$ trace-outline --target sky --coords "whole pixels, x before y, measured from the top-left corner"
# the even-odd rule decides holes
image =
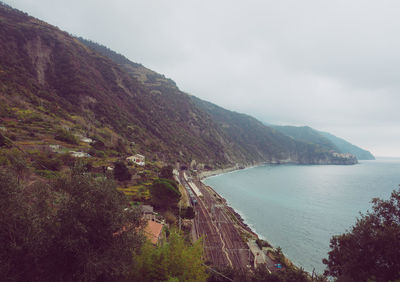
[[[249,114],[264,122],[283,125],[310,126],[319,130],[326,131],[370,151],[376,156],[400,157],[400,16],[400,0],[356,0],[336,1],[314,0],[291,1],[249,0],[244,1],[228,0],[199,1],[185,0],[115,0],[111,1],[95,0],[2,0],[10,5],[70,33],[102,44],[134,61],[141,64],[174,80],[181,90],[231,110]]]

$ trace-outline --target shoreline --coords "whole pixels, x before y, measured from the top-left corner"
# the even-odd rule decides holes
[[[241,170],[252,168],[260,166],[267,164],[266,162],[258,162],[260,163],[246,164],[236,164],[235,166],[224,168],[214,170],[210,170],[202,171],[198,173],[198,177],[200,181],[210,177],[217,176],[228,173]]]
[[[236,164],[235,166],[222,169],[213,170],[209,171],[202,171],[197,174],[198,181],[205,187],[213,192],[217,197],[221,199],[225,206],[232,214],[235,218],[238,224],[239,224],[239,228],[243,229],[254,237],[253,240],[261,240],[265,242],[269,245],[271,249],[276,250],[276,248],[269,242],[267,238],[260,238],[265,237],[255,231],[255,228],[250,226],[239,212],[232,207],[227,200],[223,197],[210,186],[204,183],[203,181],[208,178],[225,174],[240,170],[252,168],[262,166],[268,163],[263,162],[255,164],[247,165],[242,165]],[[282,253],[284,261],[287,267],[292,267],[298,269],[300,268],[292,262],[287,256]],[[262,249],[259,250],[263,251]]]

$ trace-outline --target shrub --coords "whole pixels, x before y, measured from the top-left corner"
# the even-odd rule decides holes
[[[173,167],[170,165],[162,167],[159,175],[160,178],[171,179],[173,178]]]
[[[139,211],[130,207],[125,196],[116,190],[115,183],[109,180],[97,180],[82,173],[79,169],[75,169],[71,177],[58,179],[50,185],[39,184],[28,187],[20,186],[10,172],[5,173],[0,171],[0,243],[0,271],[2,275],[2,281],[124,281],[132,264],[132,253],[141,246],[143,237],[140,235],[142,224]]]
[[[161,208],[168,208],[176,206],[181,196],[179,190],[175,181],[167,179],[157,179],[153,184],[150,190],[151,194],[151,198],[154,205]]]
[[[400,278],[400,258],[399,254],[400,244],[400,189],[393,191],[389,200],[383,200],[376,198],[372,200],[373,205],[373,209],[365,214],[361,214],[361,216],[350,230],[344,234],[332,237],[330,243],[330,250],[328,259],[324,259],[323,262],[327,267],[325,274],[336,278],[340,281],[398,281]]]
[[[59,173],[54,171],[44,170],[37,170],[35,171],[37,175],[50,179],[55,178],[59,176]]]
[[[124,163],[120,161],[121,162],[116,162],[114,165],[114,178],[118,180],[119,181],[126,181],[130,180],[132,175],[131,174],[129,171],[129,170]]]
[[[186,208],[184,212],[183,217],[187,219],[193,219],[195,217],[195,213],[193,209],[193,207],[190,207],[190,206]]]
[[[56,132],[54,139],[59,140],[70,144],[74,144],[76,145],[78,144],[78,140],[77,139],[73,134],[68,131],[64,129],[58,129]]]
[[[33,162],[33,166],[38,170],[44,170],[59,171],[61,168],[62,164],[61,160],[58,156],[58,155],[54,153],[34,152],[35,153],[31,153],[31,158]]]

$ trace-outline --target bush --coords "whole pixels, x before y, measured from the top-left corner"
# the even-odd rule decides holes
[[[153,184],[150,190],[151,194],[151,199],[153,204],[158,207],[167,209],[171,207],[175,207],[180,200],[181,194],[179,190],[175,181],[167,179],[157,179]]]
[[[130,180],[132,176],[127,167],[123,162],[116,162],[114,165],[114,178],[119,181],[126,181]]]
[[[12,144],[10,140],[1,133],[0,134],[0,147],[3,147],[8,148],[12,147]]]
[[[61,160],[57,154],[53,153],[35,152],[36,153],[31,153],[31,158],[33,162],[33,166],[38,170],[44,170],[59,171],[61,168],[62,164]]]
[[[71,144],[75,144],[76,145],[78,144],[78,140],[77,139],[73,134],[66,130],[62,129],[58,129],[55,134],[55,139],[61,141]]]
[[[259,239],[258,240],[257,238],[256,243],[261,250],[263,247],[271,247],[271,245],[267,242],[263,240]]]
[[[159,175],[160,178],[171,179],[173,178],[173,167],[169,165],[167,166],[165,166],[161,168]]]
[[[50,179],[57,178],[59,175],[60,174],[54,171],[44,170],[37,170],[35,171],[37,175]]]
[[[90,148],[88,152],[90,155],[100,158],[104,158],[105,156],[105,155],[104,151],[93,149],[95,148]]]
[[[73,172],[71,177],[58,179],[50,185],[40,184],[28,187],[20,186],[10,172],[0,172],[0,262],[0,272],[2,276],[2,281],[125,281],[132,265],[132,253],[141,246],[143,239],[141,232],[142,223],[139,211],[131,208],[125,196],[116,190],[115,183],[108,180],[96,180],[84,174],[77,168]]]
[[[193,207],[189,207],[191,206],[188,207],[185,209],[183,217],[187,219],[193,219],[195,217],[195,213],[193,209]]]
[[[398,281],[400,278],[400,209],[400,187],[398,191],[393,191],[389,200],[373,199],[373,211],[361,216],[349,232],[338,236],[333,236],[330,242],[330,247],[329,258],[322,261],[327,267],[325,274],[336,278],[340,281],[365,281],[369,280],[380,281]]]
[[[183,235],[174,230],[172,230],[166,242],[159,246],[155,246],[148,242],[144,244],[140,252],[136,253],[134,256],[134,262],[132,272],[131,281],[141,281],[145,282],[149,281],[206,281],[207,279],[206,267],[204,263],[202,241],[198,240],[192,245],[186,243]]]

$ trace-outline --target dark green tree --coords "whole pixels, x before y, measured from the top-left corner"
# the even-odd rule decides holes
[[[181,195],[178,188],[176,183],[172,180],[164,179],[157,179],[153,184],[150,191],[151,193],[151,198],[154,205],[160,208],[167,209],[171,207],[176,207],[176,206],[180,199]]]
[[[33,186],[25,187],[19,184],[10,172],[0,173],[0,271],[3,281],[119,281],[125,279],[132,264],[132,253],[141,246],[142,241],[140,212],[131,208],[125,196],[116,190],[115,183],[109,180],[96,180],[87,174],[83,174],[81,170],[74,168],[71,177],[60,178],[51,184],[39,183]]]
[[[338,281],[366,281],[370,279],[376,281],[396,281],[400,279],[400,190],[393,191],[389,200],[372,199],[373,207],[372,211],[362,214],[350,231],[338,236],[333,236],[330,243],[330,250],[328,259],[324,259],[322,262],[328,266],[324,274],[337,278]]]
[[[160,178],[171,179],[173,179],[173,167],[170,165],[166,166],[165,166],[161,168],[159,175]]]
[[[127,167],[124,163],[120,161],[121,162],[116,162],[114,165],[114,178],[119,181],[127,181],[131,179],[131,173],[130,173],[128,168]]]
[[[190,206],[186,208],[184,214],[184,216],[183,217],[187,219],[193,219],[195,217],[195,213],[193,207]]]

